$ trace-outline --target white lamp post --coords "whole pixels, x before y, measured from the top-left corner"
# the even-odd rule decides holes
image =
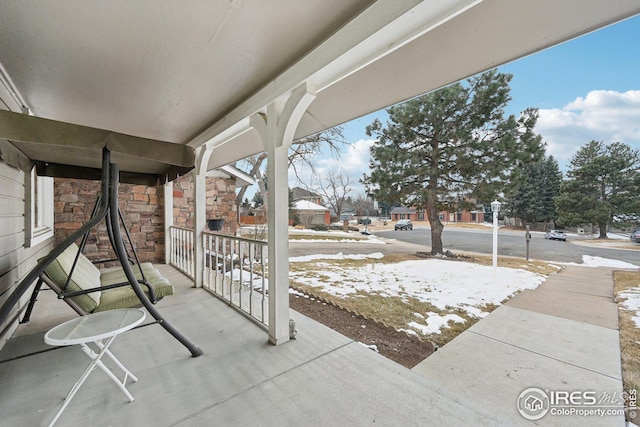
[[[497,258],[498,236],[498,214],[500,210],[501,203],[495,199],[491,204],[491,209],[493,213],[493,260],[492,264],[493,268],[494,280],[495,282],[497,275]]]

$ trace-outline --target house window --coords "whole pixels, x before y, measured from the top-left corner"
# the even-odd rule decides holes
[[[25,190],[26,209],[25,226],[26,233],[25,240],[26,247],[32,247],[52,237],[54,230],[54,213],[53,190],[53,178],[49,177],[38,177],[34,168],[26,181]]]
[[[474,222],[478,221],[477,220],[477,214],[476,212],[472,212],[471,215],[471,220]]]
[[[458,222],[462,222],[462,214],[463,213],[459,212],[457,214],[457,220]]]
[[[421,210],[418,214],[418,221],[424,221],[424,212],[422,211]]]

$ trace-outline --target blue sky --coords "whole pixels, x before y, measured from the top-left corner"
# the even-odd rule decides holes
[[[620,141],[640,150],[640,17],[635,17],[500,67],[500,71],[513,74],[511,85],[512,100],[506,112],[517,115],[527,107],[537,107],[541,113],[536,130],[547,144],[547,153],[553,155],[559,162],[561,169],[566,170],[567,164],[578,148],[592,140],[602,140],[606,143]],[[385,117],[380,113],[373,113],[344,125],[344,133],[349,143],[339,160],[320,155],[315,163],[317,171],[321,177],[326,171],[341,168],[352,177],[352,197],[363,193],[362,187],[357,181],[368,169],[370,138],[365,135],[365,128],[376,117]],[[297,186],[295,177],[290,176],[290,186]]]

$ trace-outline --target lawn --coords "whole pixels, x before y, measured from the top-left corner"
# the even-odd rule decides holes
[[[466,258],[462,261],[439,258],[426,259],[415,255],[392,255],[373,254],[369,255],[322,255],[292,258],[290,265],[291,284],[294,289],[330,302],[336,305],[442,346],[492,311],[505,301],[522,290],[536,288],[547,275],[558,271],[561,267],[548,262],[526,261],[516,258],[501,258],[495,279],[490,257],[481,257]]]

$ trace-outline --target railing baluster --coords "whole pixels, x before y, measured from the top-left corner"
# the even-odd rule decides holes
[[[235,308],[246,314],[251,318],[264,325],[268,325],[267,278],[266,264],[267,254],[267,242],[239,237],[222,235],[205,231],[203,238],[203,287]],[[195,270],[195,258],[194,247],[195,235],[194,230],[172,226],[169,231],[170,235],[169,242],[171,246],[169,261],[171,265],[193,278]],[[254,289],[255,280],[260,282],[261,290]],[[234,270],[236,263],[239,271],[234,280]],[[249,289],[245,293],[244,285],[247,278]],[[234,285],[238,287],[237,298],[234,290]]]
[[[253,256],[255,244],[251,242],[247,242],[248,248],[249,278],[249,314],[253,316],[253,291],[254,269]]]

